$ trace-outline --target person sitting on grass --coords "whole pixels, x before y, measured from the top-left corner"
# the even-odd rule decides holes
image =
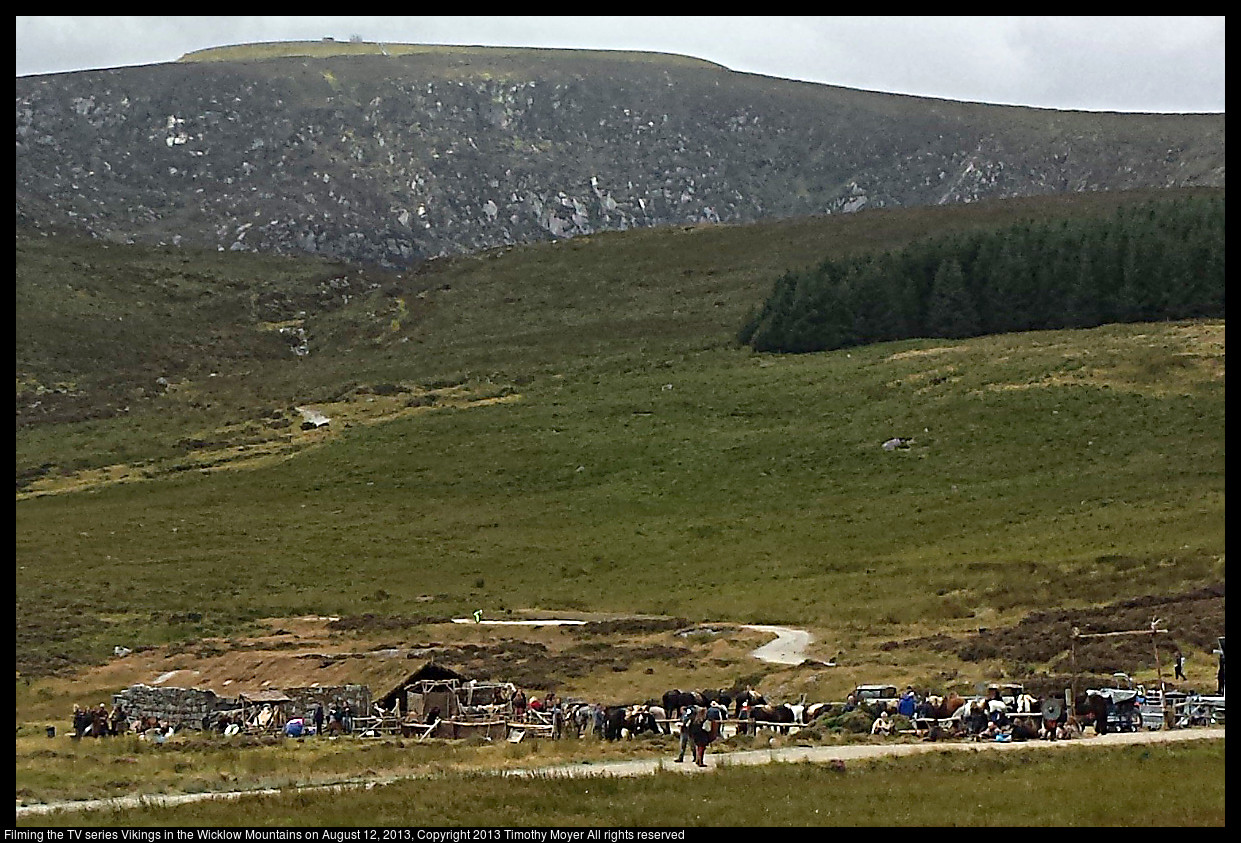
[[[895,728],[895,725],[889,712],[885,708],[879,715],[872,724],[871,734],[887,736],[892,734]]]

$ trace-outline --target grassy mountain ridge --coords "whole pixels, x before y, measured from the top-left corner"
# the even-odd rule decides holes
[[[276,58],[303,57],[325,58],[330,57],[363,55],[391,57],[424,54],[467,60],[506,58],[542,59],[564,57],[596,58],[611,61],[629,61],[671,66],[689,65],[727,70],[723,65],[687,55],[642,51],[517,47],[500,47],[345,41],[324,38],[319,41],[289,41],[248,43],[207,48],[186,53],[177,60],[183,62],[251,61]]]

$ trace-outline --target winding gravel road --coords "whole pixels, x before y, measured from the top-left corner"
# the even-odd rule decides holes
[[[801,664],[806,659],[805,650],[814,639],[810,632],[780,626],[766,625],[745,625],[741,628],[775,634],[777,638],[752,652],[753,657],[771,663],[793,665]]]

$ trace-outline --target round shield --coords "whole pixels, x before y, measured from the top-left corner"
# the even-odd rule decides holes
[[[1051,721],[1058,721],[1063,711],[1061,702],[1058,699],[1050,698],[1043,701],[1041,708],[1041,712],[1044,720]]]

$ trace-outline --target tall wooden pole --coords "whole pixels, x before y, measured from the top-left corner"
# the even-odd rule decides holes
[[[1076,724],[1077,676],[1076,647],[1076,641],[1079,634],[1079,629],[1073,626],[1071,634],[1071,669],[1072,673],[1071,686],[1071,695],[1072,699],[1069,702],[1069,721]]]

